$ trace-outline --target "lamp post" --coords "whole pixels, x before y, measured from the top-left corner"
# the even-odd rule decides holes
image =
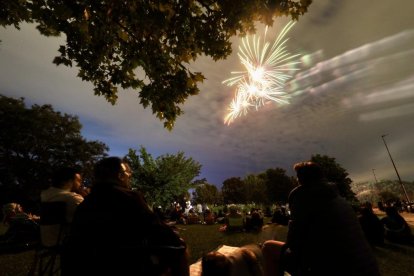
[[[406,190],[404,185],[401,180],[400,176],[393,160],[387,145],[385,140],[384,137],[388,134],[381,136],[388,153],[394,168],[398,177],[399,181],[400,184],[404,192],[407,202],[410,203],[410,201]]]
[[[372,170],[376,184],[378,184],[378,183],[375,173],[375,169],[372,169]]]

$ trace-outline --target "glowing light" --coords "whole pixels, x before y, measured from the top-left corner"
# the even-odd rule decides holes
[[[228,109],[229,113],[225,117],[224,122],[228,124],[232,123],[236,118],[242,115],[246,115],[251,108],[257,109],[270,101],[280,104],[288,104],[290,96],[284,91],[285,82],[291,78],[292,72],[299,70],[296,66],[302,62],[298,60],[299,54],[292,55],[287,51],[286,46],[288,38],[284,38],[287,33],[293,26],[296,22],[290,21],[283,29],[272,44],[266,41],[267,26],[265,30],[265,35],[263,39],[255,35],[251,37],[248,36],[242,39],[238,54],[241,63],[245,69],[244,71],[231,72],[234,76],[222,82],[228,86],[236,86],[236,94]]]

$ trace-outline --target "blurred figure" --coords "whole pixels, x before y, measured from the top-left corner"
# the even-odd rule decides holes
[[[413,238],[410,227],[406,221],[399,213],[397,208],[393,206],[385,207],[386,216],[381,219],[381,223],[382,223],[385,229],[385,239],[391,242],[404,244],[408,244],[412,242]]]
[[[204,213],[204,223],[208,225],[216,224],[215,223],[215,217],[213,213],[212,213],[210,209],[206,209]]]
[[[142,195],[137,191],[132,191],[130,183],[131,172],[129,166],[118,157],[109,157],[101,160],[96,164],[94,172],[95,181],[92,187],[91,192],[79,206],[75,214],[70,235],[65,246],[65,250],[62,255],[62,275],[130,275],[181,275],[185,276],[189,274],[189,269],[187,261],[186,245],[175,232],[151,211]]]
[[[302,162],[294,166],[300,185],[289,194],[289,205],[291,216],[286,243],[275,241],[266,241],[262,249],[264,254],[266,275],[283,275],[284,271],[288,271],[292,275],[329,275],[342,276],[356,275],[375,276],[379,275],[379,269],[374,255],[366,239],[353,209],[345,200],[337,194],[336,189],[326,183],[321,169],[315,162]]]
[[[237,206],[235,205],[230,205],[229,208],[229,212],[230,213],[225,216],[225,223],[224,230],[229,232],[234,231],[243,231],[244,229],[244,220],[243,216],[239,211]]]
[[[263,217],[257,208],[252,208],[248,220],[246,216],[245,227],[247,232],[248,231],[259,231],[262,229],[263,225]]]
[[[283,206],[277,206],[272,216],[272,223],[276,223],[282,225],[288,225],[289,220],[289,216],[287,215],[286,208]]]
[[[3,223],[8,227],[6,232],[0,236],[0,247],[3,249],[8,248],[22,244],[38,242],[39,240],[39,227],[38,223],[39,217],[34,215],[29,214],[23,211],[23,207],[19,204],[14,202],[5,204],[2,208],[3,216]]]
[[[384,229],[382,224],[380,220],[374,213],[371,204],[367,202],[362,207],[360,211],[359,221],[366,238],[372,246],[380,246],[384,245]]]

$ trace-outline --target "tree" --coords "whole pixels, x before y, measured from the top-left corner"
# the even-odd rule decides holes
[[[340,195],[344,197],[349,201],[354,202],[358,201],[354,193],[351,188],[352,180],[347,176],[349,175],[345,169],[341,165],[336,162],[334,158],[324,155],[317,154],[312,156],[310,160],[320,165],[323,171],[328,182],[334,183],[337,187]]]
[[[287,202],[290,191],[296,186],[292,182],[290,177],[286,175],[286,171],[281,168],[276,168],[274,169],[267,169],[264,173],[260,174],[260,178],[264,180],[266,187],[266,192],[269,199],[271,203],[278,202]]]
[[[211,204],[215,204],[219,203],[220,199],[219,191],[218,190],[216,186],[211,184],[205,183],[203,183],[198,185],[193,193],[194,202],[204,204],[202,203]]]
[[[239,178],[241,177],[232,177],[227,179],[223,182],[222,189],[222,194],[225,205],[226,204],[235,203],[233,204],[241,203],[245,203],[246,198],[245,191],[244,182]]]
[[[194,61],[201,55],[209,56],[216,60],[226,58],[231,52],[230,38],[237,34],[243,35],[254,30],[254,25],[256,21],[272,25],[274,17],[289,16],[296,20],[306,12],[312,0],[246,0],[234,2],[230,0],[160,1],[127,0],[121,1],[112,0],[100,1],[67,1],[53,0],[44,1],[22,0],[18,1],[0,1],[0,26],[13,25],[18,28],[21,21],[35,22],[40,33],[46,36],[56,36],[62,33],[66,35],[66,44],[59,47],[59,54],[53,61],[56,65],[79,66],[78,78],[93,83],[95,94],[104,96],[110,103],[115,104],[117,100],[118,88],[132,88],[138,91],[141,104],[145,107],[151,105],[153,113],[164,122],[164,126],[171,129],[177,116],[182,113],[180,106],[189,96],[198,94],[199,90],[197,86],[204,78],[200,72],[192,72],[189,66],[190,61]]]
[[[371,201],[375,203],[379,201],[384,201],[384,199],[399,197],[401,200],[405,199],[404,192],[402,191],[400,182],[397,180],[380,180],[375,182],[369,182],[351,183],[352,190],[356,193],[356,197],[361,201]],[[405,181],[403,183],[409,196],[409,198],[413,198],[414,192],[414,183]],[[390,198],[389,194],[396,195]]]
[[[176,154],[168,154],[162,155],[154,159],[146,150],[142,145],[139,152],[133,149],[129,149],[129,151],[125,158],[130,165],[133,172],[132,186],[143,192],[145,197],[150,205],[157,205],[166,206],[170,204],[177,198],[186,193],[193,185],[192,180],[200,174],[201,165],[190,157],[188,158],[184,156],[184,152],[179,152]]]
[[[394,193],[387,190],[386,190],[379,192],[379,199],[383,202],[395,202],[400,200],[400,198]]]
[[[90,178],[93,164],[106,155],[108,148],[104,143],[97,141],[87,141],[80,133],[82,127],[77,117],[55,111],[51,105],[34,105],[30,108],[26,107],[23,98],[15,99],[0,95],[0,141],[0,185],[2,192],[2,200],[11,200],[15,197],[23,197],[35,201],[39,199],[40,190],[49,184],[49,179],[54,169],[61,166],[77,166],[82,169],[84,178]]]
[[[269,203],[268,195],[266,191],[266,185],[264,180],[258,176],[253,174],[251,174],[246,176],[243,180],[245,189],[246,203],[261,203],[265,204]]]

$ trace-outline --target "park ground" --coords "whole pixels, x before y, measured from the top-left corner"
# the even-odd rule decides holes
[[[266,224],[261,232],[255,233],[237,233],[231,234],[223,233],[218,230],[220,225],[177,225],[177,229],[188,245],[190,256],[190,263],[196,262],[203,254],[216,249],[222,245],[235,246],[240,246],[253,243],[261,243],[270,239],[285,240],[288,229],[284,226],[273,224]],[[373,248],[378,261],[382,276],[410,276],[414,275],[414,245],[409,246],[393,244],[386,242],[384,247]],[[34,250],[16,254],[0,255],[0,275],[5,276],[20,276],[27,275],[34,256]],[[401,213],[410,225],[414,234],[414,213]],[[0,226],[0,234],[5,231],[4,226]],[[380,217],[384,215],[381,211],[375,210]]]

